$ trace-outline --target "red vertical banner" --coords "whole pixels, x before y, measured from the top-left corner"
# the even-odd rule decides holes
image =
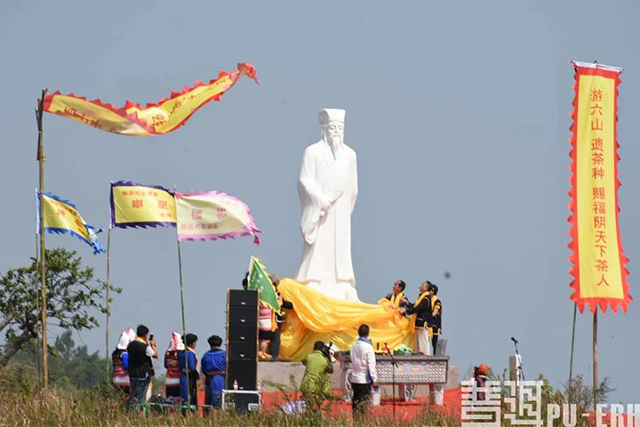
[[[618,177],[617,99],[621,68],[592,63],[572,62],[575,69],[575,97],[573,103],[571,134],[571,189],[569,193],[571,200],[569,207],[572,213],[569,219],[571,226],[569,233],[572,238],[569,248],[573,251],[569,258],[573,265],[570,272],[574,279],[571,284],[574,291],[571,297],[582,313],[586,304],[594,313],[599,305],[604,314],[609,304],[615,314],[620,306],[625,313],[632,298],[629,293],[627,259],[623,253],[618,222],[619,208],[617,190],[620,185]]]

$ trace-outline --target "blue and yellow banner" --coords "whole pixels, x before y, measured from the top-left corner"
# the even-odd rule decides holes
[[[174,194],[161,186],[150,186],[138,184],[130,181],[119,181],[111,184],[110,201],[110,228],[148,227],[176,227],[176,207]]]
[[[64,200],[46,191],[42,196],[44,230],[49,233],[64,234],[69,234],[90,245],[93,249],[95,254],[107,252],[103,248],[97,236],[101,229],[96,230],[93,226],[87,225],[77,210],[74,204],[67,200]],[[40,199],[39,191],[36,189],[37,222],[37,230],[40,231]]]

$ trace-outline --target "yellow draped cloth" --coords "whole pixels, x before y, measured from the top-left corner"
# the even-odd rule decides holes
[[[385,342],[391,350],[401,345],[413,348],[414,332],[410,325],[410,320],[390,306],[390,302],[382,299],[378,305],[334,299],[291,279],[283,279],[279,282],[278,290],[284,299],[293,303],[294,310],[288,310],[281,337],[280,358],[299,361],[312,352],[314,343],[319,340],[327,343],[332,342],[341,350],[347,350],[358,339],[358,329],[361,324],[368,324],[370,328],[370,339],[375,350],[383,351]]]

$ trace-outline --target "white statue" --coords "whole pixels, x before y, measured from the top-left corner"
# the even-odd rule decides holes
[[[345,110],[335,109],[325,109],[319,112],[319,120],[322,130],[322,140],[306,148],[303,157],[298,186],[302,210],[301,228],[304,242],[301,262],[297,275],[297,281],[311,286],[329,296],[340,299],[359,301],[355,287],[356,282],[353,270],[351,252],[351,215],[355,205],[358,193],[356,152],[344,144],[344,126]]]

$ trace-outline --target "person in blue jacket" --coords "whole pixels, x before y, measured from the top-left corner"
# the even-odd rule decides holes
[[[201,368],[202,374],[206,376],[205,389],[205,403],[219,409],[221,405],[222,390],[225,386],[226,351],[220,348],[223,341],[220,336],[214,335],[207,339],[211,349],[203,355],[202,359]]]
[[[187,402],[192,405],[197,405],[197,382],[199,378],[197,367],[198,360],[194,351],[196,347],[198,338],[195,334],[187,333],[184,341],[187,348],[178,354],[178,361],[181,372],[180,381],[180,393],[183,404]],[[187,388],[187,374],[188,376],[188,391]],[[188,361],[188,368],[185,362]]]

